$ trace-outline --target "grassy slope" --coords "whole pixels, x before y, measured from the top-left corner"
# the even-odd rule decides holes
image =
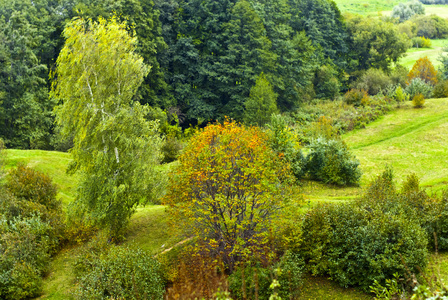
[[[391,113],[370,124],[364,129],[357,130],[344,135],[344,139],[355,155],[360,161],[360,166],[363,172],[361,187],[351,187],[347,188],[333,187],[313,182],[305,182],[304,191],[312,205],[317,201],[340,201],[352,199],[362,193],[362,187],[373,178],[384,170],[386,163],[393,167],[396,178],[400,183],[408,174],[414,172],[419,176],[424,187],[437,191],[445,187],[448,181],[448,150],[446,146],[448,142],[448,99],[428,99],[423,109],[413,109],[410,102],[404,104],[402,108]]]
[[[436,69],[441,65],[439,58],[441,54],[447,52],[443,52],[443,48],[448,45],[448,39],[441,39],[437,40],[431,40],[432,46],[431,48],[410,48],[406,53],[406,55],[397,62],[410,70],[418,59],[427,56],[432,63]]]

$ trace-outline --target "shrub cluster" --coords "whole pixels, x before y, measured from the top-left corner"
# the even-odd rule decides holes
[[[435,98],[443,98],[448,97],[448,80],[444,80],[440,81],[435,85],[432,96]]]
[[[329,205],[321,205],[311,210],[305,215],[303,223],[303,242],[300,250],[307,264],[308,269],[314,274],[326,274],[343,286],[359,285],[366,290],[376,281],[383,283],[396,273],[403,275],[407,270],[416,273],[427,264],[427,250],[428,240],[425,230],[417,218],[418,213],[408,214],[417,208],[408,203],[420,199],[410,192],[397,193],[393,185],[391,173],[387,171],[378,177],[371,185],[365,196],[361,200],[347,204]]]
[[[64,236],[64,226],[60,200],[56,200],[56,187],[47,175],[24,166],[19,166],[10,172],[4,187],[0,187],[0,299],[22,299],[37,296],[41,289],[41,276],[46,270],[50,256],[57,251],[60,243]]]
[[[350,153],[347,146],[342,140],[334,139],[318,138],[312,142],[309,146],[310,151],[306,158],[306,169],[311,178],[311,179],[339,185],[353,185],[358,183],[362,173],[358,167],[360,163]]]
[[[430,48],[431,46],[431,40],[427,38],[423,37],[415,37],[413,38],[412,39],[412,47],[417,48]]]
[[[425,98],[429,98],[432,96],[432,92],[433,88],[431,84],[427,83],[423,80],[422,79],[417,77],[418,78],[413,78],[409,83],[409,84],[405,89],[405,93],[409,95],[411,99],[416,95],[418,94],[422,94]]]
[[[110,299],[111,297],[118,299],[162,299],[164,292],[164,283],[160,269],[160,264],[148,253],[142,250],[119,247],[107,247],[104,242],[96,242],[87,247],[75,261],[75,274],[77,275],[78,287],[74,294],[77,299]]]

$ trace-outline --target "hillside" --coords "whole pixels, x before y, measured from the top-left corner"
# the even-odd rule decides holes
[[[406,103],[399,109],[370,124],[365,128],[348,133],[342,137],[360,161],[363,174],[360,187],[339,188],[312,182],[304,183],[304,192],[312,204],[318,201],[338,201],[352,199],[357,196],[371,179],[382,171],[386,164],[392,165],[397,181],[402,181],[406,175],[415,172],[421,179],[421,184],[430,191],[440,191],[448,181],[448,150],[446,146],[448,142],[448,99],[428,99],[423,109],[413,109],[410,103]],[[155,253],[172,246],[178,241],[169,230],[166,223],[166,214],[163,206],[149,206],[138,210],[131,220],[126,243],[133,247],[140,247]],[[73,199],[76,177],[70,177],[65,173],[65,169],[70,160],[69,154],[56,152],[28,150],[7,150],[9,168],[23,162],[45,172],[53,178],[60,188],[60,195],[66,205]],[[63,250],[53,261],[48,275],[44,282],[44,296],[40,299],[68,299],[72,279],[70,264],[77,250],[76,248]],[[304,288],[307,299],[359,299],[370,297],[353,289],[343,289],[323,278],[313,278],[308,280]]]

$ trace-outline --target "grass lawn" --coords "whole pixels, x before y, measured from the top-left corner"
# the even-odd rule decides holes
[[[397,0],[369,0],[371,1],[365,0],[333,0],[337,5],[339,9],[342,13],[351,13],[365,15],[369,15],[376,14],[383,11],[391,11],[394,6],[403,1]]]
[[[427,56],[432,63],[436,69],[441,65],[439,58],[441,54],[447,52],[443,52],[443,47],[448,45],[448,39],[434,39],[436,40],[431,40],[432,46],[431,48],[409,48],[405,55],[397,62],[410,70],[418,59]]]
[[[7,169],[17,166],[18,163],[22,163],[34,168],[46,174],[52,178],[53,182],[57,184],[59,192],[59,196],[62,200],[65,206],[69,203],[74,200],[77,182],[79,180],[77,175],[71,176],[65,173],[69,162],[72,160],[70,154],[56,151],[30,150],[19,150],[9,149],[5,151],[7,156],[6,169]]]

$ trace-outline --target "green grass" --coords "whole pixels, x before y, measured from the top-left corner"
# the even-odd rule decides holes
[[[436,39],[431,41],[432,45],[431,48],[409,48],[405,55],[397,62],[410,70],[418,59],[427,56],[432,63],[436,69],[441,65],[439,58],[441,54],[447,52],[443,52],[443,47],[448,45],[448,39]]]
[[[360,162],[360,167],[363,173],[360,187],[343,187],[331,186],[320,183],[303,181],[303,192],[312,207],[316,202],[345,201],[353,199],[361,195],[365,186],[374,178],[384,170],[386,165],[393,166],[395,177],[399,184],[411,173],[415,173],[419,176],[422,186],[433,192],[438,192],[446,187],[448,180],[448,129],[448,99],[427,99],[423,109],[413,109],[410,101],[406,103],[401,108],[382,117],[370,124],[364,129],[355,130],[344,135],[343,138]]]
[[[403,1],[397,0],[338,0],[334,0],[338,7],[342,13],[351,13],[365,15],[369,15],[376,14],[383,11],[391,11],[394,6]]]
[[[30,150],[20,150],[8,149],[6,152],[6,169],[7,169],[17,166],[18,163],[22,163],[34,168],[46,174],[52,178],[53,182],[57,184],[60,198],[61,198],[65,206],[69,203],[74,200],[77,182],[78,182],[78,176],[71,176],[66,173],[66,169],[71,159],[70,154],[56,151]]]

